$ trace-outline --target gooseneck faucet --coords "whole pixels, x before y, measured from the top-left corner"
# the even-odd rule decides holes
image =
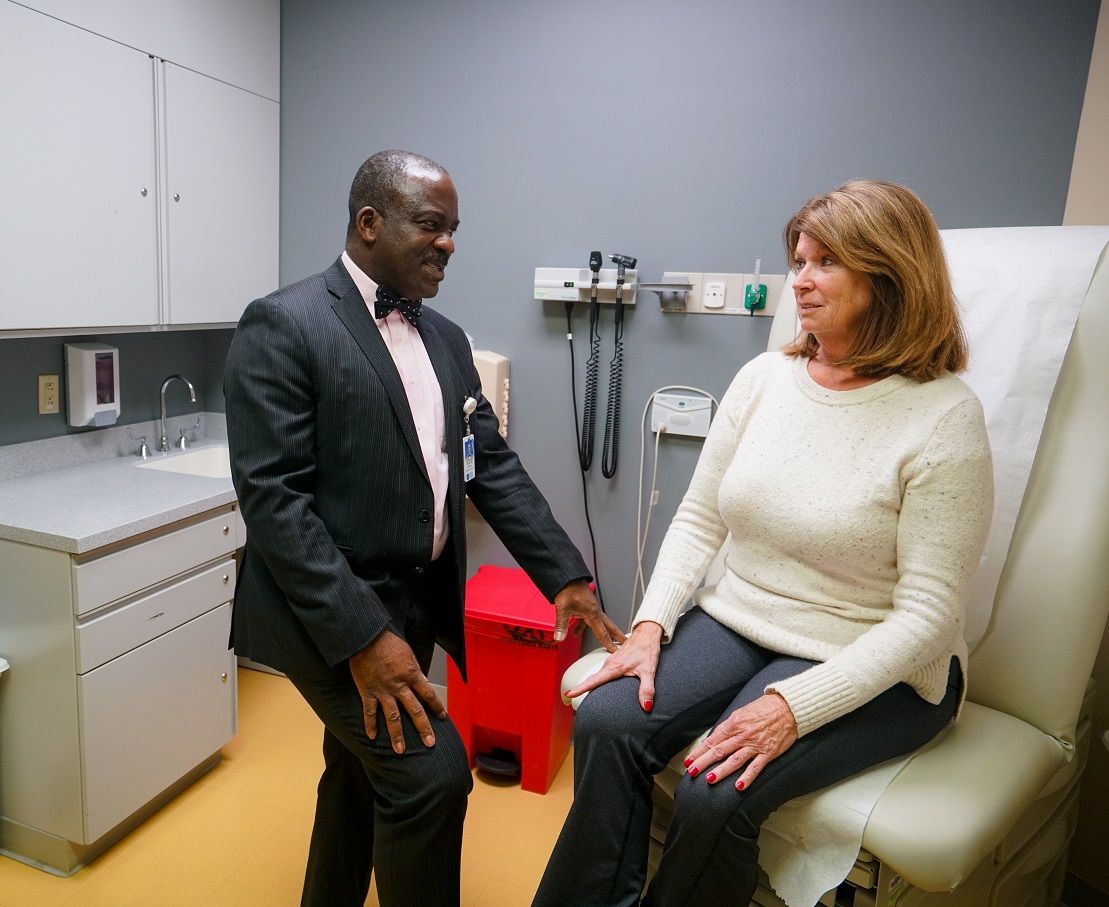
[[[161,386],[160,395],[160,437],[158,445],[158,452],[168,452],[170,448],[166,432],[166,415],[165,398],[168,385],[176,379],[182,382],[188,387],[191,402],[195,403],[197,399],[195,389],[191,382],[179,374],[173,374],[166,378]]]

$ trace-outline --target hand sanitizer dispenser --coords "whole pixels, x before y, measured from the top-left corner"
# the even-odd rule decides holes
[[[76,427],[101,427],[115,424],[120,414],[119,371],[118,352],[116,348],[100,343],[65,344],[67,381],[67,407],[69,425]]]

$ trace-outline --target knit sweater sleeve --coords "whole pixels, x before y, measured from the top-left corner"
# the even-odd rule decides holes
[[[891,611],[879,622],[827,660],[798,675],[767,687],[785,697],[793,712],[801,736],[853,710],[903,680],[923,672],[947,669],[937,662],[962,632],[965,602],[984,547],[992,510],[993,474],[983,415],[978,399],[968,399],[953,408],[941,419],[921,454],[908,466],[896,536],[898,580],[893,591]]]
[[[726,392],[711,425],[689,487],[667,531],[643,601],[632,625],[652,620],[664,628],[663,642],[669,641],[681,612],[729,533],[719,512],[718,497],[720,482],[736,451],[743,414],[749,403],[760,362],[756,359],[740,370]]]

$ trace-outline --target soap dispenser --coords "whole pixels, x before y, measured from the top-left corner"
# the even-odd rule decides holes
[[[67,387],[67,408],[69,425],[76,427],[102,427],[115,424],[120,414],[119,370],[118,349],[101,343],[65,343]]]

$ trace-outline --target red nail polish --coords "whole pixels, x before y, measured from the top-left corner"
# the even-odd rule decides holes
[[[683,763],[684,767],[688,768],[692,763],[693,762],[693,758],[691,757],[687,757],[684,761]]]
[[[711,772],[706,775],[706,779],[707,783],[712,784],[716,782],[717,778],[716,773]]]
[[[644,710],[649,713],[653,710],[653,700],[645,700],[643,704]]]
[[[745,781],[739,780],[736,784],[736,790],[741,791],[745,789]]]
[[[700,773],[700,768],[696,766],[692,766],[694,767],[689,768],[688,773],[690,777],[695,777]]]

